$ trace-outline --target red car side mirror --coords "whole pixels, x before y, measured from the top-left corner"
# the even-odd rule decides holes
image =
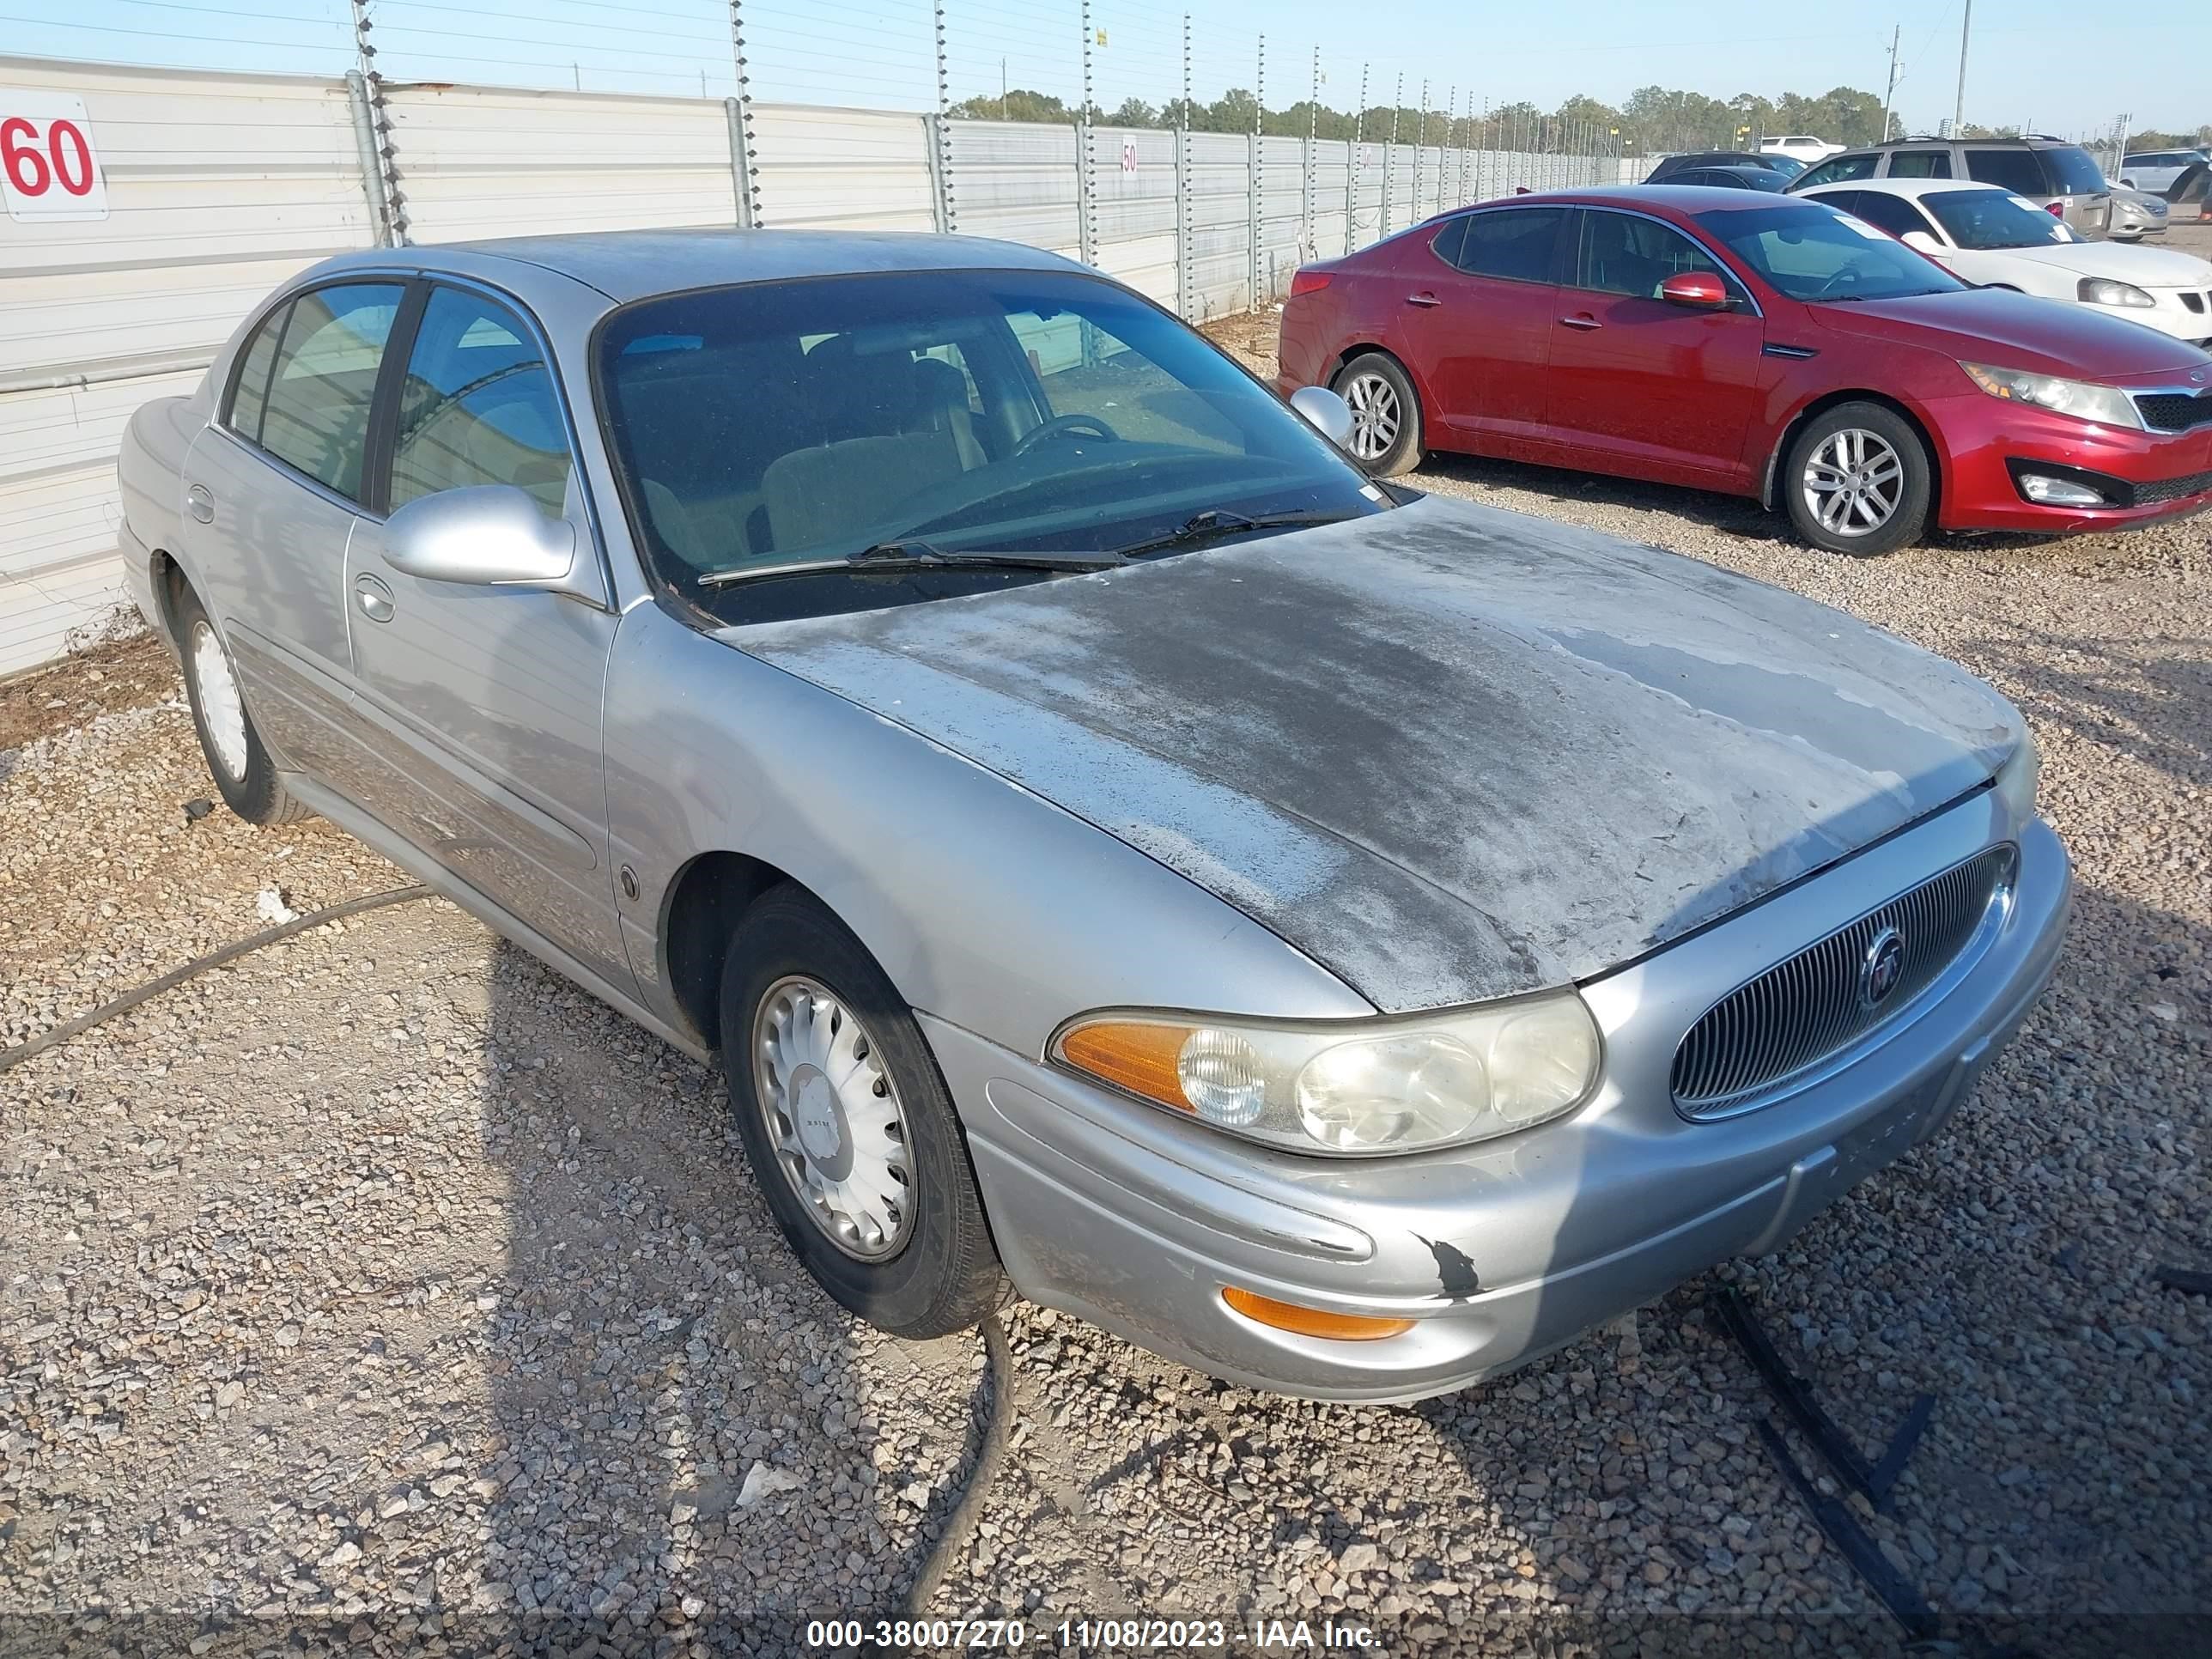
[[[1684,272],[1666,278],[1660,286],[1659,297],[1669,303],[1693,309],[1719,309],[1730,304],[1730,297],[1723,283],[1712,274],[1701,272]]]

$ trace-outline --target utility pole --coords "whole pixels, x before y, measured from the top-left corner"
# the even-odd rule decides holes
[[[1965,0],[1961,32],[1957,88],[1955,95],[1953,137],[1963,137],[1963,112],[1972,11],[1972,0]]]
[[[1899,52],[1901,33],[1901,25],[1893,25],[1892,45],[1889,51],[1890,65],[1884,100],[1881,142],[1886,143],[1891,137],[1892,112],[1894,89],[1899,74]]]

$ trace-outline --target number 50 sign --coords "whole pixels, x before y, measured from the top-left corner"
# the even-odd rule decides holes
[[[41,91],[0,88],[0,195],[4,195],[9,217],[15,221],[106,219],[109,212],[106,191],[82,99]]]

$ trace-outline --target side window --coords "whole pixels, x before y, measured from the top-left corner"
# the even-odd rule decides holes
[[[1857,217],[1899,239],[1907,232],[1916,230],[1932,234],[1933,228],[1917,207],[1905,198],[1870,191],[1855,192],[1855,204],[1849,209]]]
[[[1553,281],[1553,250],[1566,209],[1552,207],[1489,210],[1468,216],[1463,241],[1455,264],[1470,275],[1536,283]]]
[[[1893,155],[1887,177],[1894,178],[1947,179],[1953,177],[1952,158],[1948,149],[1928,149],[1917,151],[1900,151]]]
[[[384,350],[404,291],[398,284],[354,284],[320,289],[301,295],[293,303],[275,351],[257,440],[270,453],[356,501],[362,499],[362,474],[372,404]]]
[[[508,307],[463,290],[440,286],[427,303],[407,367],[392,455],[390,505],[394,508],[427,495],[471,485],[500,484],[520,487],[552,518],[562,514],[571,459],[557,391],[532,335]]]
[[[1874,152],[1834,156],[1814,167],[1796,181],[1795,189],[1800,191],[1823,185],[1839,184],[1872,177],[1879,157]]]
[[[1710,254],[1681,232],[1655,221],[1627,214],[1592,209],[1583,211],[1574,285],[1580,289],[1645,299],[1656,298],[1660,286],[1670,276],[1688,272],[1708,273],[1720,277],[1733,291],[1737,284]]]
[[[1969,149],[1966,152],[1968,176],[1977,181],[1994,185],[2016,194],[2037,198],[2049,192],[2051,186],[2035,155],[2027,149]]]
[[[1466,216],[1460,216],[1448,221],[1431,240],[1431,247],[1434,254],[1446,264],[1455,265],[1462,246],[1467,223]]]
[[[264,320],[246,348],[233,386],[226,422],[241,436],[256,444],[262,442],[265,404],[276,351],[292,309],[289,303],[277,307]]]

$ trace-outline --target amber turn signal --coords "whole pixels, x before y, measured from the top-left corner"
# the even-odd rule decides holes
[[[1193,1109],[1179,1079],[1179,1056],[1190,1031],[1188,1026],[1133,1022],[1098,1022],[1068,1032],[1059,1046],[1064,1060],[1091,1074],[1142,1097],[1186,1112]]]
[[[1370,1341],[1392,1337],[1412,1328],[1413,1320],[1355,1316],[1309,1308],[1261,1296],[1237,1287],[1228,1287],[1221,1293],[1226,1305],[1260,1323],[1303,1335],[1346,1341]]]

